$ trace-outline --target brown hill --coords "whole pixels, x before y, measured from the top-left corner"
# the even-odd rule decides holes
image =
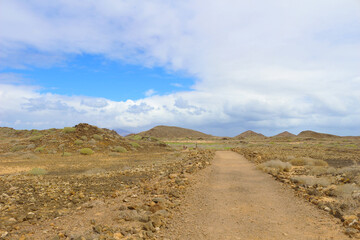
[[[203,138],[201,139],[209,138],[213,138],[213,136],[197,131],[189,129],[179,127],[169,126],[164,126],[160,125],[162,126],[157,126],[147,131],[141,132],[137,135],[149,137],[162,138],[185,138],[196,139]]]
[[[234,137],[235,138],[237,139],[242,138],[264,138],[266,137],[262,134],[254,132],[254,131],[249,130],[247,131],[246,131]]]
[[[136,151],[147,151],[148,149],[165,147],[160,142],[152,141],[138,141],[127,139],[121,136],[114,131],[104,128],[100,128],[85,123],[81,123],[73,127],[66,127],[63,129],[31,130],[17,130],[4,127],[0,129],[0,153],[12,152],[23,153],[27,153],[31,152],[35,153],[60,154],[67,152],[71,153],[78,152],[83,148],[89,148],[96,152],[102,153]]]
[[[272,137],[287,137],[285,138],[292,137],[296,137],[296,135],[291,133],[287,131],[285,131],[283,132],[278,134]]]
[[[338,136],[329,134],[314,132],[316,131],[305,130],[307,131],[303,131],[301,132],[296,136],[300,137],[305,138],[336,138],[340,136]]]

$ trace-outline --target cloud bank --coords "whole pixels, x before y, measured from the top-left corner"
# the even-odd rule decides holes
[[[244,130],[253,129],[270,135],[284,130],[297,131],[311,129],[346,135],[360,135],[360,108],[356,106],[360,99],[360,3],[355,0],[340,1],[330,0],[308,1],[259,0],[253,1],[207,1],[203,0],[170,2],[158,0],[150,1],[89,1],[75,2],[66,0],[53,2],[37,0],[31,1],[2,0],[0,12],[0,68],[7,69],[37,67],[49,67],[66,62],[73,56],[80,54],[98,54],[112,60],[150,67],[162,67],[172,71],[184,71],[198,79],[193,86],[193,91],[181,92],[159,96],[154,88],[144,99],[117,102],[104,98],[100,99],[80,96],[66,96],[44,93],[40,88],[19,83],[14,74],[4,72],[0,77],[0,125],[19,127],[59,127],[84,121],[110,128],[118,127],[133,130],[140,130],[159,124],[177,125],[194,128],[218,135],[235,135]]]

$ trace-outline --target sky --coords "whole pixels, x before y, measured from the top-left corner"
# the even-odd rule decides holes
[[[155,0],[144,1],[134,0],[89,0],[81,1],[59,0],[54,1],[36,0],[0,0],[0,125],[20,129],[33,129],[60,128],[84,122],[111,129],[120,128],[132,132],[139,132],[158,125],[169,125],[189,128],[220,136],[234,136],[249,129],[271,136],[286,130],[296,134],[303,130],[311,130],[341,135],[360,135],[360,0],[319,0],[315,1],[263,0],[246,1],[242,0],[191,0],[177,1]]]

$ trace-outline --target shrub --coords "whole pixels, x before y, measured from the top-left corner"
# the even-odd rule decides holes
[[[42,135],[34,135],[36,136],[32,136],[30,137],[30,141],[33,141],[31,142],[38,140],[42,138]]]
[[[68,152],[63,152],[62,156],[67,157],[67,156],[71,156],[72,154]]]
[[[130,143],[132,147],[137,148],[141,147],[140,144],[139,144],[135,142],[132,142]]]
[[[296,176],[292,178],[291,179],[292,182],[301,184],[309,186],[317,185],[325,187],[329,186],[331,183],[330,179],[326,178],[317,178],[313,176]]]
[[[15,145],[17,146],[13,146],[10,150],[12,152],[16,152],[22,150],[26,148],[26,146],[22,145]]]
[[[118,146],[114,148],[113,151],[118,152],[127,152],[126,148],[125,148],[121,146]]]
[[[31,175],[44,175],[48,173],[45,169],[39,168],[35,168],[31,169],[28,173]]]
[[[71,133],[76,131],[76,128],[72,127],[64,127],[63,130],[64,133]]]
[[[336,169],[332,167],[315,166],[313,167],[312,167],[309,173],[310,173],[310,175],[316,176],[321,175],[330,174],[332,175],[336,173]]]
[[[290,163],[279,161],[281,160],[272,160],[268,161],[260,165],[263,165],[264,167],[277,169],[281,171],[289,171],[291,169],[292,165]]]
[[[84,141],[87,141],[88,140],[87,136],[83,136],[80,138]]]
[[[39,153],[40,153],[44,152],[45,148],[46,147],[43,146],[35,148],[34,152]]]
[[[343,185],[338,185],[335,190],[335,195],[338,196],[348,196],[352,194],[353,192],[358,191],[360,190],[359,186],[358,186],[355,184],[345,184]]]
[[[85,155],[90,155],[94,153],[95,152],[91,149],[89,148],[83,148],[81,149],[80,150],[80,154]]]
[[[93,137],[95,140],[102,140],[103,138],[103,136],[96,134],[94,134]]]
[[[290,159],[290,163],[294,166],[328,166],[327,162],[322,160],[309,158],[310,157],[302,157],[300,158],[295,158],[291,160]]]
[[[142,138],[142,136],[140,135],[134,134],[136,135],[132,135],[131,138],[132,139],[137,140],[141,140]]]
[[[79,145],[83,144],[83,141],[79,139],[78,139],[74,141],[74,144]]]

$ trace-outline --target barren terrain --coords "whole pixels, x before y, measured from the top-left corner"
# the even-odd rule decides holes
[[[333,218],[329,215],[299,198],[295,197],[292,191],[275,181],[269,176],[257,170],[243,157],[235,153],[221,151],[216,153],[213,164],[196,177],[197,184],[187,194],[183,205],[172,222],[171,226],[165,236],[169,239],[288,239],[348,239],[342,232],[340,221]]]
[[[9,128],[0,128],[0,239],[77,239],[232,239],[343,239],[359,237],[360,227],[359,219],[360,215],[360,137],[342,137],[306,131],[298,136],[286,133],[273,137],[246,135],[239,138],[216,137],[206,138],[196,135],[192,130],[170,127],[171,131],[175,130],[176,136],[167,128],[159,127],[156,133],[166,137],[158,138],[153,136],[131,135],[125,138],[113,131],[86,124],[80,124],[63,129],[33,130],[17,130]]]

